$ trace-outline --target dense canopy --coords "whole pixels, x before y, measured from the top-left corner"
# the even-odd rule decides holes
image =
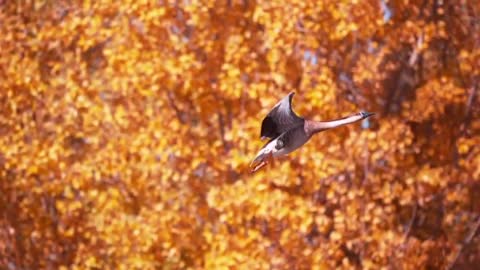
[[[471,269],[480,263],[480,237],[476,236],[480,222],[480,12],[480,0],[355,0],[296,1],[222,0],[149,1],[145,0],[97,1],[0,1],[0,269],[382,269]],[[251,175],[247,165],[264,142],[259,139],[262,119],[277,101],[291,91],[296,91],[294,107],[299,115],[325,121],[364,110],[378,113],[367,121],[324,132],[271,167]]]

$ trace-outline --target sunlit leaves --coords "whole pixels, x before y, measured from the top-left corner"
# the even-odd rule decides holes
[[[0,268],[119,269],[317,269],[444,268],[454,255],[445,256],[463,242],[480,207],[477,198],[480,177],[479,92],[478,4],[471,2],[355,1],[122,1],[3,1],[0,13],[0,89],[0,213]],[[343,117],[362,110],[377,112],[373,118],[317,134],[306,145],[254,175],[247,173],[252,156],[265,142],[258,140],[262,117],[289,91],[295,91],[294,110],[303,117],[324,120]],[[475,251],[465,248],[458,262],[470,266],[478,264]]]
[[[429,119],[443,117],[447,112],[447,108],[451,108],[454,109],[454,106],[460,106],[466,103],[467,99],[467,90],[455,85],[454,84],[451,79],[442,77],[438,80],[433,80],[421,88],[417,90],[415,102],[412,105],[408,104],[405,105],[408,109],[405,114],[409,118],[415,121],[423,121]],[[449,113],[455,113],[454,111]]]

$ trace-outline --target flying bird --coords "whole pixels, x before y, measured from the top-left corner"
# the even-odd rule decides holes
[[[296,115],[292,108],[292,100],[295,93],[291,92],[276,104],[263,120],[261,128],[261,140],[270,139],[260,150],[250,165],[252,173],[257,171],[269,162],[273,162],[273,158],[286,155],[297,149],[306,143],[315,134],[330,129],[362,120],[374,114],[369,112],[361,112],[339,119],[331,121],[317,121],[305,119]]]

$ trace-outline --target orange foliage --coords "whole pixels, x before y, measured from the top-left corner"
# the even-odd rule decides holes
[[[314,1],[146,1],[0,1],[0,269],[444,269],[471,269],[480,263],[479,215],[480,169],[480,1],[406,1],[402,0]],[[261,120],[274,104],[289,91],[296,91],[295,107],[300,115],[317,119],[333,119],[364,109],[378,114],[364,122],[321,133],[301,149],[278,161],[275,167],[249,175],[248,164],[261,145],[259,135]]]

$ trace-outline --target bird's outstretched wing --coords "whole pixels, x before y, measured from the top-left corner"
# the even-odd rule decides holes
[[[303,125],[304,119],[298,116],[293,112],[291,103],[295,92],[290,92],[289,94],[277,103],[264,119],[262,123],[261,132],[261,139],[268,138],[272,139],[277,137],[283,133],[299,125]]]

